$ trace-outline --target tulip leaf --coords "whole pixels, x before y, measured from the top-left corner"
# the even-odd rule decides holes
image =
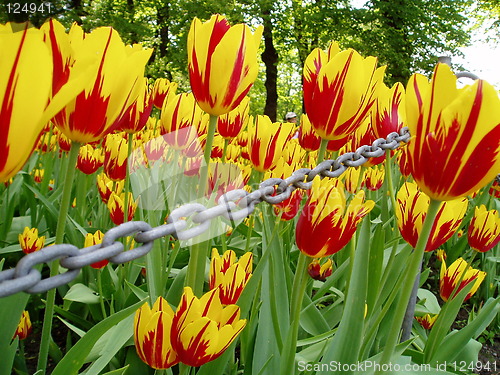
[[[454,361],[460,353],[460,349],[464,347],[469,343],[471,339],[476,338],[481,332],[485,330],[498,313],[500,310],[500,297],[496,298],[497,299],[490,298],[484,305],[473,321],[463,328],[458,331],[454,331],[448,334],[443,340],[438,349],[432,357],[431,361],[434,362]]]
[[[305,306],[301,312],[300,319],[300,324],[303,329],[307,332],[313,335],[318,335],[327,331],[331,329],[329,325],[321,313],[316,307],[309,296],[305,294],[304,299],[304,304]]]
[[[426,289],[420,288],[418,291],[417,296],[419,300],[423,304],[420,304],[426,307],[428,313],[433,314],[439,314],[441,308],[439,304],[435,295],[430,291]]]
[[[90,329],[67,353],[54,369],[51,375],[68,375],[77,374],[79,369],[80,369],[91,350],[100,337],[124,319],[135,313],[135,312],[145,301],[140,301],[114,314],[100,322]]]
[[[117,369],[113,370],[109,372],[107,372],[101,375],[121,375],[125,374],[130,366],[129,365],[125,365],[127,366]]]
[[[12,340],[23,311],[29,298],[29,295],[25,293],[18,293],[1,299],[0,308],[0,330],[0,351],[1,355],[0,366],[0,375],[10,375],[14,358],[18,345],[18,339]]]
[[[329,363],[335,361],[345,364],[349,364],[356,363],[359,358],[359,353],[362,342],[364,323],[364,317],[366,296],[368,285],[368,265],[370,258],[370,220],[364,220],[361,226],[359,237],[353,261],[352,275],[345,303],[343,315],[337,332],[330,343],[322,360],[321,364]],[[326,374],[325,370],[317,373],[320,374]],[[352,373],[352,371],[342,372],[345,373]]]
[[[97,360],[86,370],[85,375],[98,375],[113,358],[116,354],[126,343],[133,335],[133,329],[134,315],[129,315],[109,331],[107,332],[111,332],[106,343],[104,345]]]
[[[453,298],[445,303],[440,312],[430,332],[424,351],[424,362],[429,363],[439,349],[445,336],[448,333],[451,326],[455,320],[457,315],[466,296],[472,287],[474,283],[469,283]]]
[[[79,283],[72,286],[63,298],[66,300],[88,304],[95,304],[99,303],[99,297],[96,292],[85,285]]]

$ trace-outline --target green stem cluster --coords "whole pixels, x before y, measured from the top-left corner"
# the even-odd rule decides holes
[[[80,147],[79,143],[73,142],[69,151],[67,167],[66,171],[57,226],[56,231],[55,244],[59,244],[63,243],[67,216],[69,209],[71,198],[72,187],[75,173],[75,167]],[[54,311],[56,289],[52,289],[47,292],[46,306],[42,331],[38,363],[37,369],[40,375],[44,375],[46,370],[50,340],[50,336]],[[54,260],[50,265],[50,277],[56,276],[59,271],[59,260]]]
[[[402,326],[403,321],[418,270],[423,258],[424,251],[436,216],[441,202],[435,200],[431,200],[422,228],[417,244],[413,253],[410,258],[406,274],[407,276],[402,287],[401,294],[394,316],[393,322],[393,326],[398,327],[389,332],[385,347],[380,361],[381,365],[387,364],[391,361],[400,333],[399,327]],[[377,374],[383,373],[378,371]]]

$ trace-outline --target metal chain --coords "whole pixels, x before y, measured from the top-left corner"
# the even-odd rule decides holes
[[[386,139],[381,138],[374,141],[372,145],[362,146],[355,151],[340,155],[337,159],[324,161],[312,169],[304,168],[295,171],[287,179],[271,178],[263,181],[257,190],[249,193],[242,189],[230,191],[221,196],[215,206],[208,208],[199,203],[189,203],[172,210],[166,224],[153,228],[148,223],[140,221],[129,221],[109,230],[104,234],[103,243],[81,249],[69,244],[62,244],[46,247],[38,251],[25,255],[17,264],[15,268],[0,271],[0,297],[4,297],[23,291],[29,293],[40,293],[69,283],[76,278],[83,267],[105,260],[118,264],[125,263],[142,257],[152,249],[154,240],[170,235],[180,240],[192,239],[208,230],[213,219],[221,217],[231,221],[240,220],[248,216],[254,211],[256,204],[264,201],[270,204],[278,204],[289,198],[293,191],[298,188],[306,190],[311,189],[313,179],[318,175],[331,178],[338,177],[350,167],[357,167],[367,162],[369,158],[375,158],[384,155],[386,150],[394,150],[400,146],[401,142],[407,143],[411,137],[407,127],[403,127],[399,133],[390,133]],[[60,258],[60,265],[69,271],[43,279],[39,270],[43,264]],[[134,240],[143,245],[124,252],[124,245],[117,240],[134,235]],[[188,224],[189,218],[192,224]]]

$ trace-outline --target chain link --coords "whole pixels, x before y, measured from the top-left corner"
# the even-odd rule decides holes
[[[240,220],[250,215],[257,204],[264,201],[270,204],[278,204],[289,198],[295,189],[309,190],[312,186],[312,180],[318,175],[331,178],[338,177],[350,167],[360,166],[370,158],[375,158],[384,155],[386,150],[394,150],[410,139],[409,129],[405,127],[398,133],[394,132],[389,134],[386,139],[377,139],[372,145],[362,146],[355,151],[340,155],[337,159],[324,161],[312,169],[302,168],[294,172],[287,179],[273,178],[263,181],[257,190],[249,193],[243,189],[233,190],[222,195],[215,206],[208,208],[199,203],[188,203],[173,210],[167,219],[167,223],[154,228],[145,222],[139,221],[126,222],[107,231],[101,244],[81,249],[69,244],[54,245],[26,255],[18,262],[15,268],[0,271],[0,297],[4,297],[23,291],[30,293],[41,293],[53,288],[67,284],[76,278],[83,267],[106,259],[113,263],[125,263],[139,258],[147,254],[151,249],[155,240],[171,235],[180,240],[188,240],[200,235],[209,229],[212,220],[218,217],[222,217],[232,222]],[[60,258],[60,265],[69,271],[44,279],[40,270],[43,264]],[[127,251],[119,240],[132,235],[139,246]]]

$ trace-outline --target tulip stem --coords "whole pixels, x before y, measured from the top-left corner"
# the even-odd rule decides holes
[[[290,316],[291,320],[291,326],[288,335],[287,342],[288,350],[284,352],[288,354],[282,363],[280,374],[284,375],[295,374],[295,357],[298,334],[300,319],[300,313],[302,309],[302,304],[307,284],[308,278],[307,268],[310,258],[302,252],[299,252],[299,256],[296,270],[293,281],[291,300],[290,304],[291,308]]]
[[[202,243],[197,243],[191,246],[185,285],[191,287],[195,295],[200,296],[203,290],[203,286],[205,275],[205,266],[209,245],[209,240]],[[218,116],[210,115],[210,119],[204,153],[205,168],[201,168],[200,178],[199,195],[204,196],[208,180],[208,171],[215,132]]]
[[[59,244],[63,243],[67,216],[70,204],[72,188],[75,172],[75,168],[80,146],[78,142],[72,142],[71,148],[69,152],[61,201],[60,209],[56,231],[55,244]],[[54,288],[47,292],[46,306],[44,318],[40,346],[38,363],[37,368],[39,374],[44,375],[46,370],[51,331],[54,309],[56,289]],[[50,265],[50,277],[57,276],[59,269],[59,260],[54,260]]]
[[[128,136],[127,150],[126,173],[124,184],[124,193],[125,191],[124,200],[124,205],[123,210],[124,216],[123,222],[127,222],[128,221],[129,202],[130,180],[130,175],[129,164],[130,156],[132,152],[133,140],[133,133],[129,133]]]
[[[318,153],[317,162],[318,164],[322,162],[324,159],[326,152],[327,146],[329,141],[326,139],[322,139]]]
[[[440,206],[441,202],[436,200],[431,199],[427,213],[414,251],[410,257],[408,266],[404,274],[406,278],[401,290],[401,294],[394,316],[392,326],[401,328],[418,270],[423,258],[424,251],[427,244],[434,221]],[[380,362],[380,368],[385,367],[382,365],[387,364],[391,361],[400,333],[400,329],[394,329],[389,332],[385,347]],[[381,369],[375,374],[382,374]]]
[[[391,165],[391,160],[390,150],[386,150],[385,171],[386,176],[385,178],[387,181],[387,185],[391,202],[392,206],[392,210],[395,216],[395,212],[397,205],[395,197],[394,187],[393,183]]]

